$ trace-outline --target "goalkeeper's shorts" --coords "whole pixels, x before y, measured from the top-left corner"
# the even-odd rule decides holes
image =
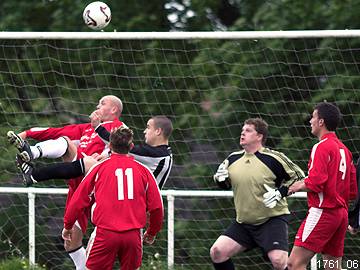
[[[242,224],[235,221],[231,224],[223,234],[224,235],[229,237],[238,243],[242,246],[246,248],[245,252],[257,247],[260,247],[262,251],[265,258],[267,258],[267,253],[272,250],[279,250],[288,251],[288,219],[289,215],[285,214],[280,216],[272,217],[266,222],[262,224],[258,225],[246,224]]]

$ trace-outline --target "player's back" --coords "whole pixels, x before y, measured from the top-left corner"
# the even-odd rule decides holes
[[[113,153],[110,158],[97,165],[97,179],[95,184],[94,193],[96,202],[92,208],[92,220],[95,225],[102,228],[115,231],[122,231],[141,228],[145,227],[146,223],[146,211],[150,208],[162,207],[161,196],[154,177],[150,171],[144,166],[138,162],[132,157],[127,155]]]
[[[80,137],[79,143],[77,147],[77,159],[81,159],[84,153],[85,154],[90,156],[95,153],[100,154],[109,151],[108,147],[97,134],[92,127],[90,123],[80,124],[79,125],[82,128],[79,128],[79,134],[81,134],[81,139]],[[69,187],[69,198],[71,198],[76,189],[81,182],[84,176],[81,176],[73,179],[70,179],[67,183]],[[124,123],[117,119],[103,123],[103,125],[108,131],[112,131],[113,129],[124,125]]]
[[[326,208],[334,208],[342,206],[337,198],[337,192],[336,188],[339,168],[340,160],[341,160],[340,155],[339,147],[335,140],[336,136],[334,133],[329,133],[324,136],[319,143],[315,144],[312,151],[308,166],[309,168],[307,186],[312,192],[308,192],[308,203],[309,207]]]
[[[335,208],[342,207],[347,208],[347,204],[350,190],[350,176],[352,160],[351,154],[334,133],[328,133],[322,137],[321,141],[315,145],[312,150],[311,157],[309,161],[309,170],[307,186],[312,192],[308,192],[308,203],[309,207],[326,208]]]
[[[357,191],[356,182],[356,169],[353,163],[353,159],[352,154],[346,146],[336,137],[335,142],[339,148],[340,158],[341,158],[338,172],[337,177],[337,183],[336,187],[339,203],[348,209],[348,204],[350,199],[355,199]]]

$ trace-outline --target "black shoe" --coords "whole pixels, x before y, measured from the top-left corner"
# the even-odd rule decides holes
[[[31,185],[37,182],[33,180],[32,176],[33,166],[32,164],[28,162],[24,162],[20,154],[17,154],[16,156],[16,160],[17,166],[20,170],[22,174],[23,179],[23,183],[26,187],[33,186]]]
[[[25,140],[24,140],[13,131],[8,131],[7,134],[8,139],[9,143],[15,146],[19,151],[20,152],[19,157],[25,162],[30,162],[33,158],[33,157],[29,143]]]

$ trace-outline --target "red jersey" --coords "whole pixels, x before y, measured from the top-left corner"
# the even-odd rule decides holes
[[[337,137],[335,133],[329,133],[324,135],[318,143],[313,146],[310,159],[308,165],[308,175],[304,180],[306,188],[310,190],[307,194],[309,209],[310,207],[321,208],[336,208],[343,207],[347,209],[349,200],[355,198],[357,193],[356,172],[351,152],[347,148]]]
[[[153,175],[147,167],[136,161],[132,156],[114,153],[109,158],[92,167],[77,189],[69,205],[64,218],[64,227],[70,230],[78,217],[78,215],[92,203],[91,196],[93,195],[95,199],[92,209],[92,221],[97,227],[118,232],[142,228],[146,227],[146,221],[147,217],[146,212],[150,211],[150,216],[148,232],[151,235],[155,235],[161,229],[163,220],[163,207],[161,195],[155,179]]]
[[[101,154],[106,146],[105,144],[91,126],[91,123],[86,123],[82,124],[78,124],[68,125],[63,127],[53,128],[52,127],[46,128],[32,128],[26,131],[26,136],[34,139],[38,141],[43,141],[51,139],[56,139],[62,136],[67,136],[71,140],[79,142],[77,149],[78,159],[82,157],[81,153],[85,153],[87,155],[91,155],[95,153]],[[115,120],[102,123],[102,124],[107,130],[111,132],[115,128],[124,124],[116,118]]]
[[[52,127],[46,128],[32,128],[26,131],[26,136],[36,140],[41,141],[52,139],[56,139],[62,136],[67,136],[71,140],[79,142],[77,148],[77,160],[83,157],[82,153],[85,153],[87,155],[91,155],[95,153],[101,154],[105,150],[107,146],[93,129],[90,123],[85,123],[83,124],[78,124],[68,125],[63,127],[53,128]],[[80,183],[83,177],[82,176],[77,178],[66,181],[69,187],[69,191],[67,203],[68,205],[68,201],[77,187]],[[111,132],[114,128],[119,127],[123,125],[123,123],[117,119],[116,120],[105,122],[102,124],[107,130]]]
[[[85,153],[87,155],[91,155],[95,153],[101,154],[107,147],[107,146],[93,129],[90,123],[85,123],[83,124],[77,124],[67,125],[63,127],[51,128],[53,127],[45,128],[32,128],[26,131],[27,137],[32,138],[36,140],[41,141],[52,139],[56,139],[62,136],[67,136],[71,140],[78,141],[77,148],[77,160],[83,157],[82,153]],[[81,182],[83,176],[68,180],[70,181],[66,181],[69,188],[67,199],[66,201],[65,212],[70,201],[76,189]],[[102,123],[102,125],[110,132],[115,128],[123,125],[123,123],[117,119],[113,120]],[[88,214],[86,210],[83,216],[78,219],[81,228],[84,234],[86,232],[87,224],[87,216]]]

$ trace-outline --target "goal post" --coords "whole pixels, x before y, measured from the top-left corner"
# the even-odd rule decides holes
[[[9,129],[18,132],[36,126],[57,126],[88,121],[88,116],[95,108],[100,97],[110,94],[120,97],[124,104],[121,120],[134,130],[136,144],[143,142],[143,131],[149,118],[155,115],[166,115],[172,119],[175,128],[170,140],[174,158],[174,165],[163,191],[167,213],[164,228],[173,227],[173,231],[162,231],[155,245],[144,249],[144,262],[161,267],[164,260],[170,266],[194,269],[211,269],[208,249],[234,218],[234,206],[231,197],[218,195],[227,193],[219,190],[211,178],[218,165],[230,153],[239,149],[239,138],[244,120],[250,117],[262,117],[269,125],[268,147],[283,152],[306,172],[312,145],[316,142],[310,131],[309,116],[315,104],[324,100],[337,103],[344,117],[337,133],[353,153],[356,160],[359,155],[360,91],[360,30],[309,30],[305,31],[213,32],[128,32],[0,32],[0,103],[1,115],[0,157],[1,163],[0,188],[21,188],[21,180],[14,163],[16,149],[9,147],[4,135]],[[0,215],[5,218],[0,220],[0,259],[16,256],[27,257],[52,269],[71,269],[72,265],[64,254],[60,237],[65,200],[63,193],[35,195],[35,213],[28,213],[28,193],[0,194]],[[307,207],[304,198],[289,199],[291,218],[289,230],[290,246],[300,222],[306,214]],[[235,264],[248,269],[266,269],[269,265],[256,250],[235,257]],[[346,235],[344,262],[355,260],[360,256],[360,239]],[[36,192],[40,188],[61,189],[66,187],[65,181],[52,181],[36,186]],[[35,231],[30,242],[36,241],[36,252],[27,254],[28,233],[30,229]],[[52,160],[38,159],[35,165],[44,165]],[[196,196],[197,192],[204,194],[217,191],[214,196]],[[35,218],[35,228],[29,227]],[[155,259],[154,254],[159,254],[160,260]]]

